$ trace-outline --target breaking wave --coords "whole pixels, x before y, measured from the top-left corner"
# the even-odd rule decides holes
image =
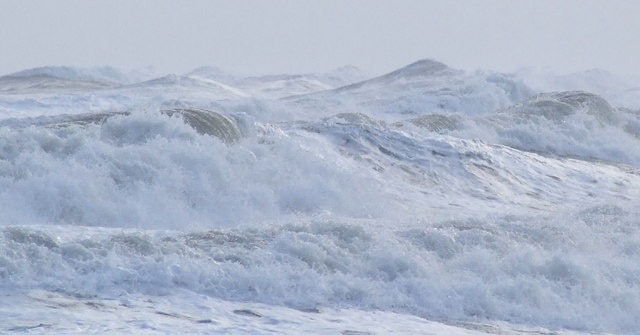
[[[640,229],[636,205],[640,195],[640,112],[613,105],[599,95],[582,91],[533,92],[516,76],[486,72],[466,73],[434,61],[421,61],[389,74],[352,84],[359,73],[239,78],[208,68],[183,76],[172,75],[144,82],[96,88],[82,84],[82,70],[50,68],[25,72],[22,81],[2,76],[0,140],[0,288],[12,292],[43,290],[80,298],[99,296],[106,299],[133,294],[168,295],[181,290],[221,299],[282,305],[305,310],[342,307],[400,312],[445,322],[507,322],[561,329],[632,334],[639,328],[640,302]],[[38,87],[48,71],[68,82],[70,91]],[[286,94],[300,91],[313,93],[282,98]]]

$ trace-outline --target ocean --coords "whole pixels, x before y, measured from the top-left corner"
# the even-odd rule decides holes
[[[181,75],[134,74],[112,68],[46,67],[0,76],[0,333],[59,334],[117,333],[156,334],[640,334],[640,89],[603,71],[557,76],[526,73],[465,72],[431,60],[422,60],[382,76],[370,77],[351,66],[325,74],[241,76],[206,67]]]

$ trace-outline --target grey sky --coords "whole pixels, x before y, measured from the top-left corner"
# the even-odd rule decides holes
[[[185,72],[200,65],[211,65],[242,73],[310,72],[326,71],[345,64],[357,65],[375,74],[389,71],[421,58],[434,58],[457,68],[474,69],[479,68],[509,71],[525,66],[568,72],[598,67],[620,74],[630,72],[640,75],[640,0],[556,0],[430,1],[426,0],[352,1],[345,0],[297,1],[274,0],[182,1],[149,0],[75,1],[18,1],[0,0],[0,70],[2,74],[44,65],[112,66],[130,68],[153,65],[161,72]]]

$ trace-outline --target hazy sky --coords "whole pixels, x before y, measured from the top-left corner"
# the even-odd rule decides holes
[[[153,65],[158,71],[180,73],[202,65],[211,65],[235,72],[246,73],[308,72],[326,71],[345,64],[357,65],[373,74],[389,71],[422,58],[434,58],[456,68],[513,71],[523,66],[567,72],[599,67],[620,74],[640,72],[640,1],[626,0],[487,0],[483,1],[451,0],[434,1],[424,0],[355,1],[343,0],[287,0],[169,1],[162,0],[58,1],[0,0],[0,70],[2,74],[44,65],[72,65],[85,66],[108,65],[125,68],[135,68]]]

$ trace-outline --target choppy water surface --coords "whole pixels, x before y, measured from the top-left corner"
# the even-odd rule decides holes
[[[558,331],[636,333],[640,326],[640,212],[640,113],[631,105],[616,106],[594,92],[576,91],[546,92],[530,88],[516,76],[492,73],[464,73],[432,61],[422,61],[389,74],[350,85],[351,68],[341,76],[273,76],[244,78],[203,70],[136,83],[115,72],[63,69],[39,69],[0,78],[0,289],[7,299],[0,312],[15,321],[0,322],[1,331],[64,332],[83,317],[56,324],[57,314],[40,312],[46,305],[70,312],[90,308],[95,322],[111,330],[123,326],[102,312],[116,313],[125,306],[138,306],[137,313],[153,307],[144,301],[158,300],[158,319],[168,315],[198,327],[224,324],[164,310],[172,298],[183,311],[191,309],[190,301],[210,309],[219,304],[261,304],[275,311],[284,308],[329,316],[333,308],[382,314],[400,324],[419,326],[404,318],[412,316],[453,325],[462,333],[499,331],[510,325]],[[124,327],[139,333],[174,329],[130,321]],[[232,330],[242,334],[234,318],[251,316],[251,310],[226,316]],[[253,331],[281,331],[287,329],[255,325]],[[41,315],[46,321],[29,320],[32,315]],[[446,327],[430,331],[454,331]],[[291,320],[301,317],[290,311]]]

